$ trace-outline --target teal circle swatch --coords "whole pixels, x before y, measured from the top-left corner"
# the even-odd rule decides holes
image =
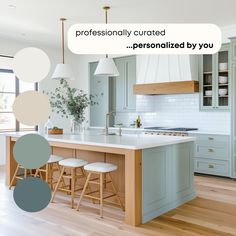
[[[26,178],[18,181],[16,187],[14,188],[13,197],[15,202],[18,207],[27,212],[37,212],[42,210],[47,207],[51,199],[51,190],[49,186],[46,182],[39,178],[33,177],[28,177]]]
[[[13,149],[13,154],[15,159],[17,163],[28,169],[36,169],[46,164],[49,159],[51,154],[51,150],[50,146],[48,142],[45,138],[40,135],[36,134],[27,134],[17,139]]]

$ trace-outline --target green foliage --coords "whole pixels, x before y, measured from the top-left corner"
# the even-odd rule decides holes
[[[85,119],[85,109],[90,105],[96,105],[99,103],[94,101],[94,97],[97,97],[97,95],[90,95],[86,94],[83,90],[80,90],[75,88],[71,88],[66,80],[62,79],[60,81],[60,86],[56,88],[54,92],[52,92],[46,93],[51,96],[50,97],[50,102],[52,109],[62,116],[67,118],[70,116],[72,116],[74,120],[77,124],[81,124]]]

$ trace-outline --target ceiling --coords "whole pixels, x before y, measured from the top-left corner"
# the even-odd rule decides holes
[[[65,17],[69,20],[66,23],[66,28],[75,23],[104,23],[104,13],[102,9],[103,5],[107,4],[111,6],[108,20],[112,23],[214,23],[220,26],[224,26],[236,24],[236,1],[234,0],[154,0],[74,0],[0,0],[0,37],[8,38],[12,38],[23,41],[35,42],[59,47],[60,33],[60,26],[59,17]]]

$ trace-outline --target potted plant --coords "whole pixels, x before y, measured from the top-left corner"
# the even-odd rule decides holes
[[[49,92],[50,98],[50,102],[52,109],[52,110],[57,112],[57,114],[61,114],[62,117],[71,118],[71,132],[75,133],[81,131],[81,127],[83,122],[85,121],[85,112],[86,108],[90,105],[95,105],[99,103],[95,101],[94,102],[94,97],[98,95],[89,95],[87,94],[82,90],[75,88],[71,88],[66,80],[62,79],[60,81],[60,86],[56,88],[54,92]]]

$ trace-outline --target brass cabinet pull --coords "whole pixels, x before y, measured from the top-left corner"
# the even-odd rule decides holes
[[[214,140],[214,138],[212,137],[208,137],[208,140]]]
[[[210,148],[209,147],[208,152],[214,152],[214,149]]]
[[[208,167],[209,168],[214,168],[214,165],[213,164],[209,164]]]

